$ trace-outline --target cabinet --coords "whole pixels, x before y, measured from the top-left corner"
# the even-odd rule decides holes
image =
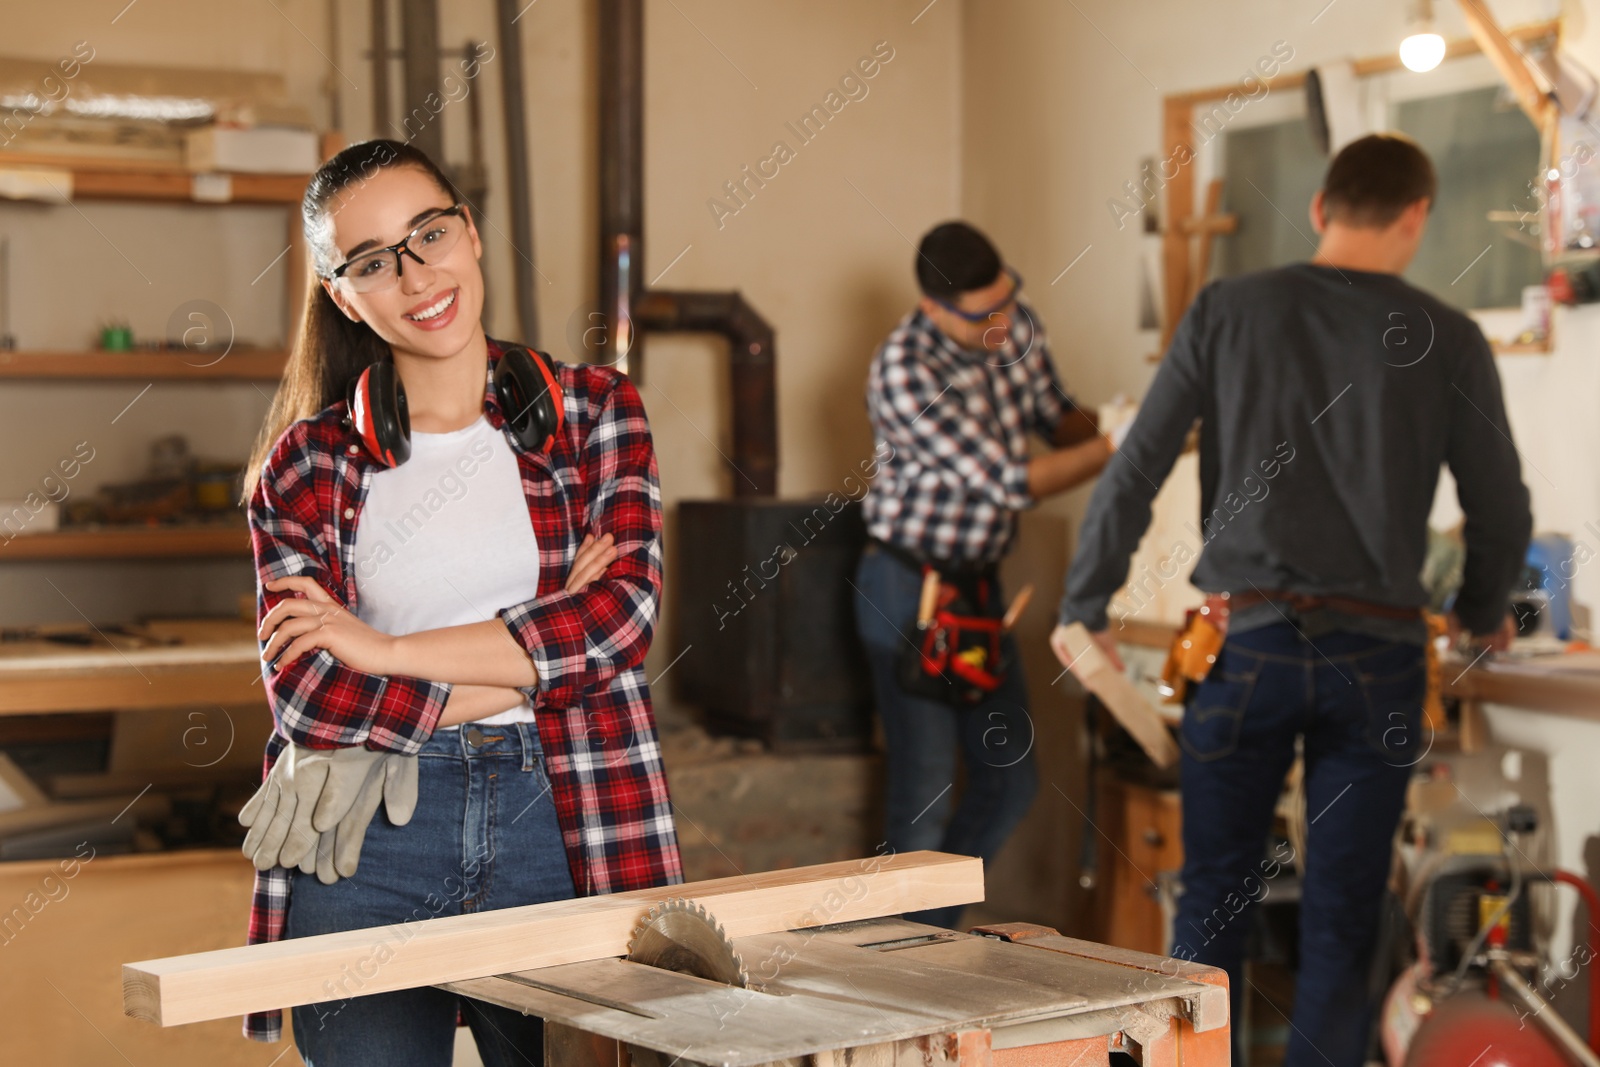
[[[1097,780],[1096,817],[1101,833],[1097,857],[1098,880],[1094,901],[1094,939],[1105,943],[1159,955],[1165,952],[1165,922],[1157,889],[1163,879],[1175,876],[1182,866],[1181,797],[1177,791],[1156,789],[1105,773]]]

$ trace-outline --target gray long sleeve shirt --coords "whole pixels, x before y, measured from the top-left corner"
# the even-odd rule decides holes
[[[1150,521],[1152,500],[1170,471],[1196,418],[1200,420],[1201,513],[1189,527],[1188,546],[1157,546],[1165,558],[1181,563],[1199,553],[1190,581],[1202,591],[1240,593],[1256,589],[1343,596],[1407,608],[1427,603],[1420,576],[1427,545],[1427,522],[1442,464],[1450,467],[1465,518],[1466,574],[1454,608],[1468,631],[1487,634],[1498,626],[1524,559],[1533,522],[1492,353],[1473,320],[1394,275],[1300,264],[1212,283],[1201,292],[1182,320],[1131,429],[1091,496],[1058,618],[1102,630],[1112,615],[1135,616],[1139,603],[1109,603],[1128,575],[1129,561]],[[1421,641],[1421,623],[1348,615],[1344,628]],[[1281,620],[1277,605],[1263,604],[1234,613],[1236,630]]]

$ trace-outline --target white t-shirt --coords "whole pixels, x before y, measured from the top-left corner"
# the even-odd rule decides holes
[[[515,455],[504,435],[482,415],[472,425],[447,433],[411,433],[411,457],[398,467],[379,470],[372,478],[356,533],[355,556],[358,617],[379,631],[395,636],[496,618],[498,610],[536,597],[540,567],[537,545]],[[489,724],[535,720],[532,706],[525,697],[520,706],[476,721]]]

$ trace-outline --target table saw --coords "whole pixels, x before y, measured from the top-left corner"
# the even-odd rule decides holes
[[[666,1066],[749,1067],[761,1064],[1071,1065],[1107,1064],[1112,1051],[1128,1052],[1145,1066],[1221,1067],[1229,1062],[1228,993],[1224,974],[1214,969],[1064,937],[1048,927],[1019,924],[988,926],[961,933],[889,917],[729,939],[705,908],[678,897],[652,908],[636,929],[626,956],[444,983],[439,987],[545,1019],[546,1063],[558,1067]]]
[[[361,976],[354,996],[430,985],[544,1019],[546,1062],[554,1067],[739,1067],[779,1063],[805,1067],[848,1063],[1022,1067],[1107,1065],[1112,1052],[1127,1052],[1146,1067],[1221,1067],[1229,1062],[1228,989],[1223,971],[1064,937],[1049,928],[1024,924],[985,925],[966,933],[905,921],[904,913],[983,900],[983,862],[971,857],[919,851],[456,915],[123,964],[124,1012],[164,1027],[323,1001],[353,974]]]

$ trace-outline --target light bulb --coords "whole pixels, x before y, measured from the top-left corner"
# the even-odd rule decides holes
[[[1445,56],[1446,44],[1442,36],[1434,32],[1417,32],[1405,38],[1400,45],[1399,54],[1403,65],[1411,71],[1421,73],[1430,71],[1437,67]]]

